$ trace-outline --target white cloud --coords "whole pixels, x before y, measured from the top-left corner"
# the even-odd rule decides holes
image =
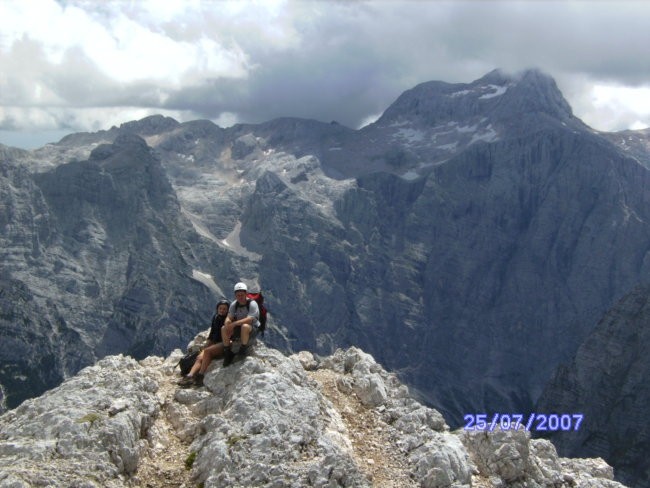
[[[619,85],[597,84],[592,88],[592,97],[594,109],[597,113],[602,113],[604,117],[597,117],[603,121],[607,117],[611,121],[610,130],[632,129],[637,130],[650,127],[650,86],[634,87],[628,87]]]
[[[73,131],[109,126],[119,117],[123,123],[135,114],[176,111],[190,118],[209,118],[224,126],[235,122],[259,122],[282,116],[299,116],[325,121],[336,120],[351,127],[360,127],[381,112],[404,91],[423,81],[469,82],[498,67],[513,71],[536,66],[554,77],[578,116],[599,130],[616,130],[648,123],[647,89],[629,95],[605,95],[595,86],[638,87],[650,81],[650,67],[644,61],[650,38],[647,20],[650,15],[650,2],[466,1],[371,1],[337,2],[284,0],[264,1],[224,0],[105,0],[0,0],[0,107],[0,128],[18,127],[22,120],[26,129],[59,123]]]
[[[358,127],[358,129],[360,129],[375,122],[380,118],[382,114],[378,113],[379,114],[374,114],[367,117],[362,120]]]
[[[103,4],[94,2],[70,3],[63,7],[53,0],[34,0],[20,1],[6,0],[0,3],[0,29],[3,33],[0,48],[6,53],[10,53],[16,42],[30,40],[41,46],[48,62],[54,65],[62,65],[67,54],[75,50],[81,53],[109,78],[121,83],[143,80],[154,80],[164,85],[177,85],[191,76],[240,78],[246,76],[249,70],[245,53],[233,41],[227,46],[204,33],[196,40],[184,40],[173,36],[161,29],[159,24],[192,7],[193,3],[160,1],[155,3],[160,9],[155,8],[152,2],[145,3],[148,12],[155,12],[157,16],[141,21],[136,17],[129,17],[127,12],[120,9],[127,4],[116,2]],[[92,11],[98,5],[107,7],[99,13]]]
[[[240,122],[237,115],[233,113],[229,112],[222,112],[218,118],[212,121],[222,128],[230,127]]]
[[[201,4],[200,0],[141,0],[130,3],[131,9],[136,9],[142,12],[142,16],[150,20],[154,23],[159,24],[167,22],[172,22],[178,18],[201,9]]]
[[[650,85],[636,86],[625,86],[618,83],[605,83],[578,76],[573,79],[563,79],[564,83],[559,84],[573,104],[574,111],[584,122],[598,130],[607,131],[617,131],[629,129],[636,130],[650,127]]]
[[[619,85],[603,84],[595,84],[592,90],[592,98],[595,107],[608,107],[621,108],[639,114],[650,114],[650,86],[634,87],[628,87]]]
[[[121,106],[122,107],[93,107],[89,108],[41,107],[18,108],[14,107],[0,107],[0,120],[10,121],[5,128],[23,128],[27,127],[32,131],[37,130],[52,131],[65,128],[83,131],[97,131],[119,125],[126,121],[137,120],[155,114],[160,114],[171,117],[182,122],[192,120],[196,117],[192,112],[177,110],[153,109],[149,108]]]

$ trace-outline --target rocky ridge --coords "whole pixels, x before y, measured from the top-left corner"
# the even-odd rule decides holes
[[[173,366],[182,353],[177,350],[166,359],[150,357],[138,362],[126,356],[109,356],[40,397],[31,399],[0,417],[0,488],[37,486],[124,487],[221,486],[421,487],[622,487],[612,480],[612,469],[601,460],[573,460],[559,458],[548,440],[531,440],[526,432],[450,432],[440,413],[415,402],[405,386],[359,349],[339,350],[330,357],[316,358],[307,351],[288,357],[259,343],[252,355],[224,370],[218,361],[205,377],[205,388],[178,390]]]
[[[650,168],[650,129],[635,130],[630,130],[613,133],[603,133],[602,135],[615,144],[626,154],[645,166]]]

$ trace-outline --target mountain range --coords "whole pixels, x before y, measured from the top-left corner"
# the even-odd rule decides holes
[[[512,76],[496,70],[471,83],[426,82],[402,94],[376,122],[356,131],[336,123],[291,118],[221,128],[208,121],[179,122],[158,115],[95,133],[78,133],[30,152],[0,146],[0,336],[0,381],[6,406],[12,408],[107,354],[162,355],[183,344],[209,321],[216,298],[230,296],[233,283],[242,280],[266,293],[272,325],[263,341],[284,351],[308,350],[328,355],[338,347],[360,346],[415,390],[421,400],[441,411],[451,426],[459,426],[465,414],[531,411],[558,367],[572,359],[604,314],[636,286],[647,283],[650,269],[650,131],[597,132],[575,117],[553,79],[535,69]]]

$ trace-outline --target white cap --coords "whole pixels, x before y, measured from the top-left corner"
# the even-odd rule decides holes
[[[236,292],[241,290],[246,291],[247,291],[247,285],[241,281],[234,286],[234,291]]]

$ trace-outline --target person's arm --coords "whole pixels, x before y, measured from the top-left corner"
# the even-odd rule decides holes
[[[249,312],[247,318],[248,319],[252,319],[247,323],[253,324],[257,322],[258,324],[259,320],[259,306],[256,301],[252,300],[249,305]]]
[[[232,326],[235,327],[240,326],[246,324],[252,324],[254,320],[255,317],[254,317],[250,315],[236,321],[232,321]]]

